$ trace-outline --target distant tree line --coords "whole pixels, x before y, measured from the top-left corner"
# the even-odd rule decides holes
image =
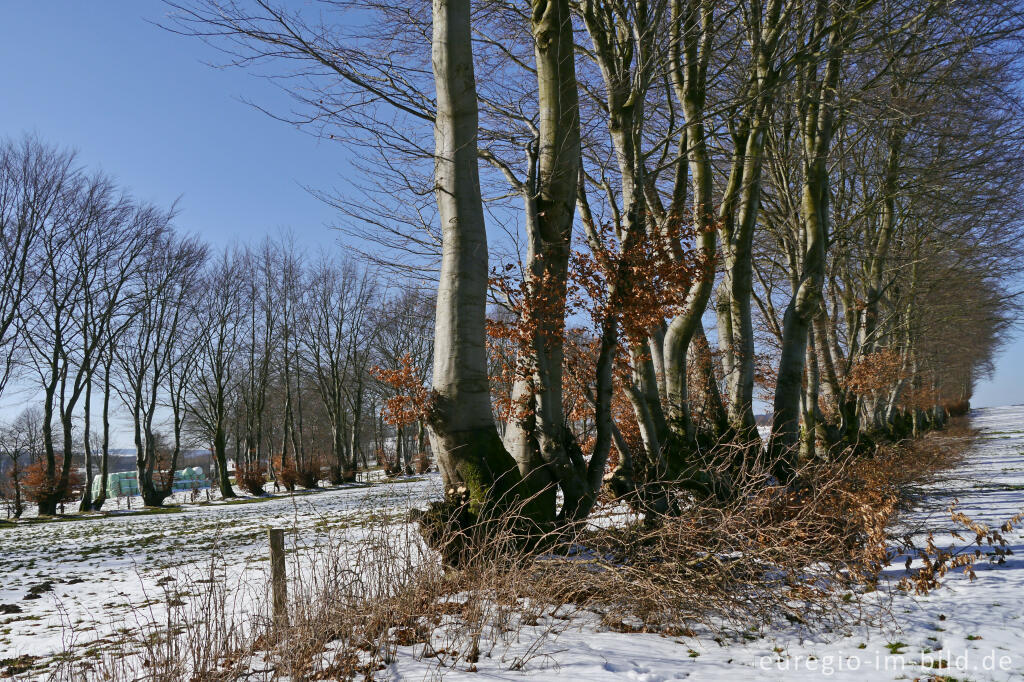
[[[268,475],[285,487],[354,480],[355,472],[382,457],[390,471],[406,471],[425,446],[414,425],[392,423],[384,406],[397,390],[370,371],[430,366],[433,302],[417,289],[397,289],[349,258],[327,252],[310,257],[288,235],[214,254],[201,240],[174,228],[175,210],[137,201],[104,174],[87,172],[71,153],[26,136],[0,145],[0,225],[3,247],[0,304],[0,399],[20,394],[39,401],[0,429],[0,455],[5,459],[3,488],[19,515],[28,499],[47,515],[79,493],[80,510],[98,510],[105,504],[106,486],[91,489],[93,475],[108,476],[112,417],[126,414],[131,425],[140,493],[146,505],[160,505],[171,494],[173,475],[186,449],[206,446],[213,452],[218,486],[223,497],[235,496],[228,474],[228,459],[235,460],[238,482],[260,493]],[[398,434],[400,445],[385,447]]]

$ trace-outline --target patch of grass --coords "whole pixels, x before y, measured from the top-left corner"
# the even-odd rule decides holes
[[[61,515],[36,517],[21,519],[16,523],[5,522],[0,524],[0,528],[37,525],[53,523],[66,523],[80,521],[90,521],[113,518],[134,517],[180,513],[184,510],[179,506],[142,508],[137,510],[113,510],[100,512],[76,513]],[[84,537],[80,535],[72,535],[68,537]]]
[[[5,677],[13,677],[30,671],[37,667],[36,663],[39,659],[36,657],[25,654],[14,658],[8,658],[0,659],[0,672]]]
[[[896,655],[900,655],[904,653],[903,649],[905,649],[908,645],[905,643],[899,641],[887,643],[885,646],[891,654]]]
[[[944,669],[948,667],[948,661],[941,659],[922,663],[923,667],[926,667],[936,669]]]

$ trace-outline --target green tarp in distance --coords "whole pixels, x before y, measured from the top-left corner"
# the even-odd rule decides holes
[[[137,471],[108,473],[106,484],[108,498],[112,498],[139,495]],[[180,492],[210,488],[210,484],[202,468],[197,466],[175,471],[172,483],[172,492]],[[99,496],[102,491],[103,483],[101,475],[96,475],[93,480],[93,497]]]

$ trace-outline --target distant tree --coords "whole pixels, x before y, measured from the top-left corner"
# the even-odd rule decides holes
[[[193,239],[181,239],[169,234],[156,243],[140,272],[135,294],[137,303],[129,322],[117,343],[115,353],[121,379],[117,389],[132,418],[139,489],[145,506],[160,506],[171,493],[171,481],[160,479],[166,470],[175,468],[182,448],[181,425],[183,408],[180,388],[192,382],[196,361],[196,312],[193,305],[200,293],[200,280],[206,258],[206,248]],[[171,408],[173,424],[172,436],[165,445],[166,461],[162,463],[156,437],[158,412]]]
[[[42,431],[42,410],[37,407],[29,407],[22,411],[11,423],[0,428],[0,455],[10,463],[4,469],[4,479],[0,479],[0,493],[12,501],[14,517],[19,518],[24,511],[25,491],[25,477],[33,463],[40,460],[43,452]]]
[[[309,275],[303,307],[303,331],[299,338],[303,348],[305,371],[317,388],[331,430],[332,476],[335,483],[354,479],[360,444],[360,432],[370,368],[370,349],[375,335],[373,306],[378,300],[377,284],[372,275],[348,259],[337,261],[324,257],[313,268]]]
[[[395,428],[395,453],[390,469],[394,471],[411,471],[414,460],[428,462],[425,416],[425,400],[428,390],[433,350],[433,317],[434,303],[429,296],[417,289],[402,292],[385,303],[374,345],[375,364],[372,373],[378,381],[378,391],[383,409],[384,420]]]
[[[234,400],[237,381],[236,372],[239,349],[239,333],[241,258],[237,251],[226,250],[223,254],[209,265],[205,274],[199,299],[196,326],[197,339],[195,379],[192,383],[187,409],[197,435],[210,444],[217,470],[218,485],[223,498],[235,497],[229,478],[227,467],[227,449],[230,409],[229,401]]]

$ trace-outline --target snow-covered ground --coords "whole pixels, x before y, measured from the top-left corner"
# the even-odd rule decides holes
[[[977,579],[971,582],[957,570],[946,577],[943,587],[921,598],[896,591],[890,607],[894,618],[882,627],[854,626],[831,632],[809,632],[798,627],[774,625],[762,632],[743,633],[742,641],[716,640],[711,635],[683,638],[637,633],[624,634],[601,628],[594,618],[577,615],[570,626],[533,652],[524,672],[507,672],[508,665],[530,645],[530,637],[523,637],[521,645],[497,650],[493,659],[481,658],[474,672],[446,670],[445,679],[542,680],[554,676],[569,680],[661,682],[671,680],[859,680],[1024,680],[1024,533],[1018,528],[1004,535],[1013,553],[1002,566],[980,561],[975,565]],[[961,467],[944,475],[896,531],[934,531],[936,546],[943,547],[955,542],[948,532],[955,529],[947,510],[953,499],[968,517],[996,527],[1024,510],[1024,406],[974,410],[970,420],[983,433]],[[416,650],[409,646],[387,672],[392,679],[421,681],[439,673],[436,660],[416,660]],[[883,578],[891,585],[905,575],[905,556],[897,556]],[[884,583],[878,594],[887,594]]]
[[[385,513],[397,520],[411,508],[424,506],[428,498],[440,495],[440,478],[436,475],[379,481],[371,486],[352,486],[314,492],[193,505],[184,504],[180,512],[150,514],[137,511],[101,518],[24,524],[11,528],[0,527],[0,661],[24,655],[45,657],[88,644],[120,630],[162,618],[167,600],[188,597],[174,594],[175,582],[187,582],[193,590],[211,562],[218,566],[218,579],[235,588],[249,583],[261,591],[265,585],[268,527],[289,530],[287,547],[317,547],[326,537],[360,527],[371,515]]]
[[[699,635],[687,638],[613,632],[601,627],[596,618],[580,612],[567,620],[522,628],[520,639],[484,652],[472,673],[462,669],[438,669],[437,658],[423,658],[418,647],[402,647],[396,660],[379,675],[396,680],[453,679],[547,679],[554,676],[572,680],[815,680],[828,677],[846,680],[928,679],[938,675],[960,680],[1024,680],[1024,534],[1018,528],[1005,534],[1013,553],[1001,566],[979,561],[974,582],[952,571],[941,588],[922,598],[896,592],[890,609],[896,620],[881,627],[854,625],[829,632],[809,632],[790,625],[753,629],[737,641]],[[236,582],[250,573],[261,586],[267,566],[265,528],[284,527],[309,546],[335,532],[358,534],[363,519],[384,512],[400,522],[407,510],[441,493],[436,475],[399,482],[282,497],[251,503],[187,506],[179,513],[125,516],[0,528],[0,661],[21,655],[46,656],[69,649],[71,637],[79,645],[137,623],[141,617],[159,617],[172,577],[188,570],[200,571],[213,555]],[[954,542],[947,507],[956,498],[959,509],[975,520],[997,526],[1024,510],[1024,406],[976,410],[971,420],[983,433],[961,466],[945,475],[901,522],[902,531],[935,532],[937,546]],[[882,581],[892,584],[904,575],[904,557],[896,558]],[[530,637],[553,625],[559,632],[558,637]]]

